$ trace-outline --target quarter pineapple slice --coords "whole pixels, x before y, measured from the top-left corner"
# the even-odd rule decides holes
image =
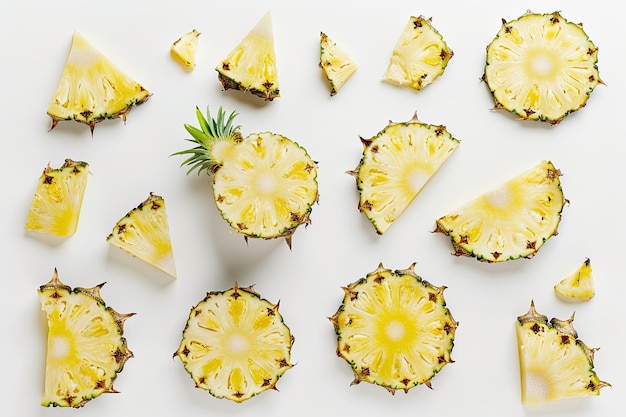
[[[563,195],[559,179],[561,172],[549,161],[543,161],[534,167],[522,173],[437,220],[435,232],[442,233],[450,237],[457,256],[470,256],[486,262],[500,262],[520,258],[529,258],[535,255],[548,239],[557,234],[557,229],[566,200]]]
[[[599,395],[601,388],[611,385],[599,379],[594,370],[593,360],[596,349],[589,348],[579,339],[576,331],[573,326],[573,315],[567,320],[552,319],[548,322],[547,317],[537,312],[532,301],[528,313],[517,318],[516,327],[521,379],[521,400],[523,404],[534,405],[569,398]]]
[[[598,57],[598,49],[586,34],[581,25],[570,22],[557,12],[546,14],[528,13],[509,23],[503,19],[501,28],[493,41],[488,45],[485,70],[483,78],[495,99],[495,107],[505,109],[524,119],[545,121],[556,124],[569,114],[583,107],[594,89],[601,82],[597,65]]]
[[[176,274],[175,263],[169,231],[169,226],[164,198],[151,192],[149,197],[117,222],[112,231],[106,239],[109,243],[142,260],[175,278]]]
[[[27,230],[39,232],[64,237],[71,236],[76,232],[89,173],[89,164],[82,161],[74,161],[68,158],[60,168],[54,169],[48,164],[44,170],[39,179],[33,200],[28,215],[25,228]]]
[[[235,284],[231,289],[221,292],[211,292],[191,310],[179,347],[173,356],[179,358],[198,388],[204,389],[217,398],[224,398],[240,403],[269,389],[274,389],[279,378],[293,366],[290,362],[291,350],[294,339],[278,310],[279,305],[268,302],[250,288],[242,288]]]
[[[588,301],[595,296],[595,290],[591,264],[589,259],[587,258],[583,264],[572,274],[559,281],[554,287],[556,295],[562,300],[572,302],[583,302]]]
[[[438,77],[444,73],[445,69],[454,52],[449,48],[441,35],[431,24],[431,19],[427,19],[422,16],[417,17],[412,16],[407,23],[392,52],[388,66],[383,76],[383,80],[418,91],[435,81]]]
[[[44,392],[41,404],[45,406],[52,406],[80,408],[88,402],[104,393],[116,393],[113,383],[129,358],[133,357],[133,353],[128,349],[126,340],[123,336],[123,326],[125,321],[135,313],[121,314],[105,304],[99,292],[104,283],[91,288],[72,288],[61,282],[55,269],[52,279],[39,288],[38,295],[43,311],[47,314],[48,329]]]
[[[266,239],[285,238],[290,248],[293,233],[301,224],[308,224],[313,204],[317,202],[318,196],[317,171],[316,164],[309,156],[304,148],[284,136],[269,132],[256,133],[243,137],[239,131],[240,126],[232,124],[237,113],[233,111],[228,118],[220,107],[216,118],[212,118],[208,109],[206,118],[196,107],[196,115],[201,129],[188,125],[184,126],[193,138],[188,140],[198,146],[173,154],[190,156],[180,165],[190,165],[188,173],[197,169],[198,173],[205,171],[213,177],[213,195],[218,209],[223,217],[235,231],[244,235],[246,239],[250,237]]]
[[[355,177],[360,196],[359,209],[372,222],[378,234],[384,234],[407,208],[460,142],[449,134],[444,126],[431,125],[420,122],[415,114],[412,119],[403,123],[391,123],[375,136],[369,139],[360,138],[364,146],[363,155],[357,169],[347,172]]]
[[[62,120],[73,120],[88,125],[92,133],[96,124],[106,119],[121,118],[125,121],[127,115],[133,106],[144,103],[151,96],[150,92],[123,72],[111,61],[94,47],[79,33],[75,31],[68,57],[57,88],[48,107],[47,114],[52,118],[52,129]]]
[[[219,80],[225,90],[234,89],[245,92],[249,92],[267,101],[271,101],[280,96],[271,14],[268,12],[250,31],[216,68]]]
[[[170,49],[171,56],[184,67],[187,71],[193,71],[196,66],[196,55],[200,33],[195,29],[187,33],[173,43]]]
[[[347,81],[354,74],[358,68],[357,64],[347,52],[339,46],[322,31],[320,34],[320,60],[319,65],[328,81],[330,86],[330,96],[335,95]]]
[[[458,324],[452,317],[443,297],[444,286],[437,287],[425,281],[414,272],[414,264],[405,270],[392,271],[380,265],[376,270],[344,288],[344,296],[342,304],[338,310],[330,319],[338,336],[337,355],[347,361],[352,367],[355,377],[353,385],[363,381],[383,386],[393,394],[397,390],[407,390],[421,384],[431,387],[431,380],[446,365],[452,362],[451,355],[455,333]]]

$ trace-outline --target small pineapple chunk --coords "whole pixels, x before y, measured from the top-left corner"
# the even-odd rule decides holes
[[[112,231],[106,238],[107,242],[117,247],[159,269],[172,277],[176,278],[176,271],[172,246],[169,234],[169,228],[164,199],[160,196],[150,193],[149,197],[117,222]]]
[[[250,288],[241,288],[236,283],[231,289],[221,292],[211,292],[191,310],[185,327],[180,345],[174,356],[179,358],[195,383],[196,387],[206,390],[212,395],[218,398],[224,398],[240,403],[269,389],[274,389],[279,378],[294,365],[290,364],[291,350],[294,340],[278,309],[278,304],[271,304]]]
[[[330,85],[330,96],[335,95],[353,74],[357,71],[358,66],[348,53],[340,47],[322,31],[320,37],[320,59],[319,66],[323,71]]]
[[[556,284],[554,287],[555,292],[560,299],[571,302],[583,302],[588,301],[595,296],[595,291],[591,265],[589,259],[586,259],[584,263],[572,274],[568,276]]]
[[[388,66],[383,76],[383,80],[418,91],[435,81],[444,71],[453,54],[440,34],[431,24],[431,19],[427,19],[422,16],[417,17],[411,16],[395,46]]]
[[[89,165],[85,162],[66,159],[63,165],[57,169],[53,169],[49,164],[44,170],[39,180],[24,229],[63,237],[71,236],[76,232],[89,173]]]
[[[193,31],[187,33],[173,43],[170,49],[171,56],[184,67],[187,71],[193,71],[196,66],[196,55],[200,33],[194,29]]]

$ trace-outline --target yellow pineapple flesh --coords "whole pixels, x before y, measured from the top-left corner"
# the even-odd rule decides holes
[[[196,56],[199,40],[200,33],[194,29],[181,37],[172,44],[170,50],[171,56],[187,70],[192,71],[196,68]]]
[[[561,299],[568,302],[587,302],[595,296],[595,289],[591,263],[588,257],[579,268],[573,273],[564,278],[555,285],[554,288],[556,295]]]
[[[320,32],[320,60],[319,65],[328,81],[330,86],[330,96],[336,95],[341,88],[352,76],[358,68],[357,64],[352,58],[344,49],[340,47],[330,38],[324,32]]]

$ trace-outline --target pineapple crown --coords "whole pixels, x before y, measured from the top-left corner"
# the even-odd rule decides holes
[[[221,166],[221,162],[215,159],[213,153],[213,148],[216,143],[225,141],[238,143],[242,140],[242,136],[239,130],[241,126],[232,124],[238,113],[234,110],[227,118],[225,111],[220,107],[215,118],[211,116],[209,108],[207,105],[206,118],[196,106],[196,115],[200,128],[187,124],[183,125],[192,138],[186,140],[197,145],[195,147],[174,153],[171,155],[188,155],[187,159],[181,163],[181,167],[185,165],[189,166],[188,174],[197,169],[198,175],[205,170],[210,176]]]

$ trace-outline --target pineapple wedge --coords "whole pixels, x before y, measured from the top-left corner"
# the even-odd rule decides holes
[[[112,231],[106,238],[107,242],[159,269],[172,277],[176,279],[176,271],[174,257],[169,232],[169,227],[164,199],[160,196],[150,193],[149,197],[117,222]]]
[[[228,55],[216,68],[219,80],[225,90],[234,89],[245,92],[249,92],[267,101],[271,101],[280,96],[271,14],[268,12]]]
[[[516,329],[520,366],[521,388],[521,400],[523,404],[534,405],[568,398],[594,396],[599,395],[601,388],[611,385],[599,379],[594,370],[593,360],[596,349],[589,348],[579,339],[576,331],[573,326],[573,316],[567,320],[561,320],[554,318],[548,321],[547,317],[537,312],[532,301],[528,313],[517,318]]]
[[[521,258],[529,258],[535,255],[548,239],[557,234],[557,229],[566,200],[563,195],[559,178],[561,174],[550,161],[543,161],[534,167],[505,182],[498,187],[480,196],[437,220],[435,232],[445,234],[451,238],[457,256],[469,256],[485,262],[501,262]]]
[[[363,155],[357,169],[347,172],[355,177],[360,196],[359,209],[373,224],[378,234],[383,235],[409,206],[414,199],[456,148],[460,142],[449,134],[444,126],[431,125],[420,122],[415,114],[410,121],[402,123],[391,123],[375,136],[369,139],[360,138],[364,146]]]
[[[278,310],[279,305],[270,303],[250,288],[242,288],[235,284],[231,289],[221,292],[211,292],[191,310],[179,347],[173,356],[179,358],[195,383],[196,387],[204,389],[217,398],[224,398],[240,403],[269,389],[274,389],[279,378],[293,366],[290,362],[291,350],[294,339]]]
[[[329,83],[331,96],[335,95],[347,81],[356,71],[358,66],[348,53],[339,46],[322,31],[320,34],[320,59],[319,66],[322,70]]]
[[[39,180],[25,226],[26,230],[49,234],[64,237],[71,236],[76,232],[89,173],[89,164],[81,161],[74,161],[68,158],[60,168],[54,170],[49,164],[44,170]]]
[[[94,47],[80,34],[76,31],[73,36],[71,47],[60,81],[47,110],[47,114],[52,118],[52,129],[62,120],[73,120],[88,125],[92,133],[96,124],[106,119],[121,118],[125,121],[127,115],[132,107],[143,103],[151,96],[150,92],[119,69],[116,65]]]
[[[437,287],[425,281],[414,272],[414,264],[405,270],[392,271],[380,265],[376,270],[344,288],[343,304],[330,319],[337,335],[337,355],[351,364],[355,377],[353,384],[367,382],[384,387],[393,394],[397,390],[407,391],[421,383],[431,388],[431,380],[446,365],[452,362],[451,355],[457,324],[446,305],[443,295],[446,286]]]
[[[583,302],[588,301],[595,296],[595,290],[591,264],[589,259],[587,258],[583,264],[572,274],[559,281],[554,287],[556,295],[562,300],[570,302]]]
[[[51,280],[39,288],[38,295],[43,310],[47,315],[48,328],[44,391],[41,406],[47,406],[80,408],[88,402],[104,393],[116,393],[113,383],[129,358],[133,357],[133,353],[128,349],[126,339],[122,336],[124,322],[135,313],[120,314],[105,304],[100,294],[103,284],[90,288],[72,288],[61,282],[56,269]]]
[[[195,29],[187,33],[173,43],[170,49],[171,56],[187,70],[192,72],[196,66],[196,56],[200,33]]]
[[[556,124],[569,114],[583,107],[596,86],[601,83],[597,66],[598,56],[598,49],[588,37],[581,25],[570,22],[557,12],[549,14],[528,13],[509,23],[503,19],[501,28],[493,41],[488,45],[485,69],[483,78],[492,93],[496,109],[505,109],[526,120],[538,120]]]
[[[412,16],[407,23],[392,52],[389,64],[383,76],[383,80],[401,86],[406,86],[417,92],[436,80],[444,71],[454,52],[449,48],[438,31],[431,24],[431,19],[427,19],[422,16],[417,17]]]

